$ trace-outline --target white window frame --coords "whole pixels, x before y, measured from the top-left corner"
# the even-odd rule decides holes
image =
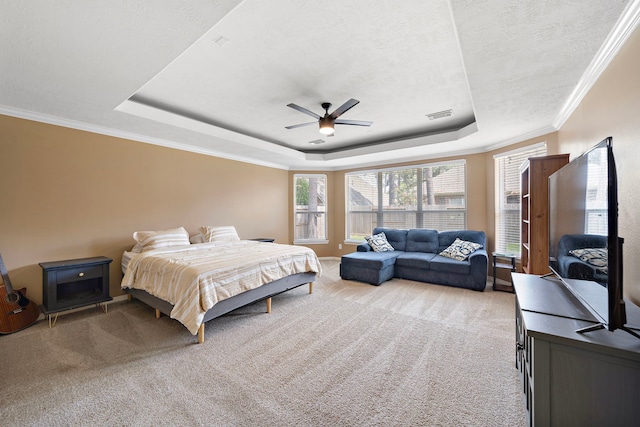
[[[546,141],[541,142],[525,146],[520,148],[499,153],[493,155],[494,161],[494,232],[495,236],[494,241],[494,250],[499,253],[507,253],[520,257],[521,249],[521,207],[517,209],[518,224],[517,237],[518,238],[517,251],[509,250],[506,249],[508,242],[501,242],[503,231],[500,223],[503,217],[506,217],[508,209],[503,205],[504,199],[502,195],[506,192],[499,165],[499,161],[507,157],[522,155],[523,152],[545,149],[545,154],[535,154],[538,155],[546,155]],[[520,168],[522,164],[526,159],[524,159],[513,166],[517,172],[517,190],[520,191]]]
[[[328,244],[329,242],[327,237],[328,231],[328,197],[327,174],[309,174],[301,173],[299,174],[294,174],[293,179],[293,212],[294,234],[294,244]],[[298,178],[316,178],[324,180],[324,204],[323,221],[321,226],[324,230],[324,238],[304,239],[306,238],[297,238],[296,228],[297,226],[297,215],[299,212],[296,205],[297,197],[297,182]]]
[[[351,211],[349,210],[350,202],[349,177],[354,175],[373,174],[377,174],[378,190],[378,212],[382,211],[381,203],[382,191],[380,187],[380,174],[386,172],[416,169],[416,170],[430,167],[434,167],[450,165],[463,165],[465,174],[464,191],[464,228],[466,228],[468,208],[467,205],[467,165],[466,159],[459,159],[455,160],[420,164],[417,165],[393,167],[379,169],[363,170],[345,173],[345,237],[344,244],[359,244],[365,240],[350,239],[350,215]],[[423,213],[422,204],[418,204],[418,212]]]

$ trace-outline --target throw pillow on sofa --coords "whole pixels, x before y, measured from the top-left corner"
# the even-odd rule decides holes
[[[365,238],[366,240],[375,252],[381,252],[394,251],[393,247],[387,240],[385,233],[381,231],[381,233],[370,236]]]
[[[607,269],[608,259],[607,248],[582,248],[569,251],[570,254],[576,257],[582,261],[587,263],[593,266],[598,270],[602,271],[606,273]]]
[[[462,261],[466,260],[471,254],[477,250],[482,248],[482,245],[477,243],[466,241],[456,238],[456,240],[446,249],[439,254],[439,255],[457,260]]]

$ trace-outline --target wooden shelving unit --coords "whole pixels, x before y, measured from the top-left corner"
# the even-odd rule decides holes
[[[548,248],[548,177],[569,162],[569,154],[556,155],[539,157],[532,157],[523,163],[520,170],[521,181],[521,263],[523,272],[530,274],[536,274],[540,275],[549,273],[548,265],[549,261]]]

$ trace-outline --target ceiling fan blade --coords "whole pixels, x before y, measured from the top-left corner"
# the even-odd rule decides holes
[[[341,106],[337,108],[334,112],[330,114],[331,117],[336,118],[337,118],[356,105],[361,101],[354,99],[350,99]]]
[[[318,125],[318,122],[307,122],[309,123],[304,123],[293,125],[287,126],[284,128],[288,129],[292,129],[306,126],[313,125]]]
[[[297,105],[293,103],[291,103],[287,105],[287,106],[303,113],[313,117],[317,119],[321,119],[321,116],[309,110]]]
[[[339,120],[335,120],[334,124],[346,125],[363,126],[370,126],[374,123],[370,121],[352,120],[345,120],[337,119]]]

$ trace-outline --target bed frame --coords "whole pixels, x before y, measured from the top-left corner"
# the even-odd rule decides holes
[[[250,290],[218,302],[209,310],[205,314],[204,319],[198,330],[198,343],[204,343],[204,326],[206,322],[236,309],[257,301],[266,300],[266,312],[271,313],[271,297],[309,283],[309,295],[313,290],[313,282],[316,277],[316,273],[311,272],[294,274]],[[173,305],[140,289],[123,289],[129,296],[129,298],[133,297],[156,309],[156,318],[160,317],[162,313],[169,316],[174,306]]]

